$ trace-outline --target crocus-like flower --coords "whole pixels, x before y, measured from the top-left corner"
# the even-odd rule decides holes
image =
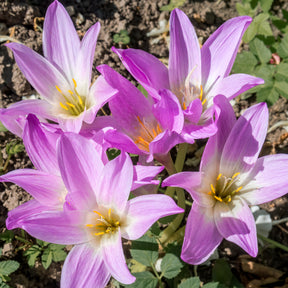
[[[129,194],[131,190],[133,179],[133,164],[128,154],[124,153],[104,165],[95,149],[93,142],[73,133],[64,133],[59,140],[57,153],[59,166],[63,180],[68,191],[63,211],[49,211],[21,219],[21,227],[25,229],[33,236],[46,241],[61,244],[77,244],[71,251],[65,261],[62,273],[61,287],[87,287],[105,287],[111,276],[125,284],[129,284],[135,281],[135,277],[130,274],[126,264],[122,248],[121,237],[131,240],[141,237],[155,221],[164,216],[183,212],[169,196],[156,194],[140,196],[128,201]]]
[[[100,23],[97,23],[90,28],[80,42],[78,35],[68,14],[64,7],[56,0],[49,7],[45,16],[43,31],[43,49],[45,58],[24,45],[17,43],[10,43],[5,45],[13,51],[16,62],[20,69],[31,84],[38,92],[43,100],[24,100],[18,103],[13,104],[6,109],[0,110],[0,119],[4,125],[14,133],[21,137],[21,129],[19,129],[17,122],[13,121],[18,117],[32,113],[40,117],[57,122],[64,131],[79,132],[83,121],[87,123],[93,122],[97,112],[107,101],[113,95],[113,91],[107,87],[102,77],[98,78],[91,87],[91,75],[95,48],[100,28]]]
[[[157,155],[161,157],[169,152],[171,148],[177,144],[185,141],[181,134],[183,126],[184,120],[183,114],[179,103],[172,93],[167,90],[160,91],[161,98],[155,102],[148,94],[146,97],[132,84],[126,79],[107,65],[101,65],[96,67],[113,90],[117,90],[115,96],[109,101],[109,105],[112,116],[97,117],[94,122],[88,129],[94,130],[98,130],[97,126],[112,127],[105,135],[105,139],[114,147],[127,152],[146,156],[149,163]]]
[[[242,36],[252,19],[247,16],[236,17],[226,22],[214,32],[204,44],[201,49],[194,29],[188,17],[180,9],[175,9],[171,12],[170,23],[170,44],[169,69],[153,55],[148,54],[147,52],[135,49],[112,49],[118,54],[124,65],[134,77],[154,98],[158,99],[159,95],[158,91],[163,88],[170,89],[177,97],[185,115],[185,122],[184,129],[189,133],[192,138],[204,138],[214,134],[216,130],[213,119],[213,98],[220,94],[225,96],[229,99],[233,98],[254,86],[265,83],[262,79],[244,74],[239,74],[229,75],[239,47]]]
[[[171,176],[164,181],[164,186],[178,186],[187,190],[191,195],[194,201],[187,221],[181,258],[186,262],[193,264],[203,263],[224,238],[237,244],[253,257],[257,255],[258,250],[255,221],[248,205],[256,205],[270,201],[287,193],[288,154],[269,155],[257,159],[266,136],[268,123],[268,110],[265,103],[256,104],[250,108],[236,121],[232,107],[224,96],[217,96],[214,101],[215,105],[222,110],[217,123],[218,129],[217,133],[209,139],[204,151],[200,167],[200,172],[184,172]]]

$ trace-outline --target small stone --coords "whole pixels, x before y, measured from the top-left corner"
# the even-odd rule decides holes
[[[71,6],[67,6],[66,9],[70,17],[74,16],[75,14],[75,10],[74,6],[70,5]]]
[[[76,24],[79,25],[83,24],[85,20],[84,16],[80,13],[78,13],[76,19]]]

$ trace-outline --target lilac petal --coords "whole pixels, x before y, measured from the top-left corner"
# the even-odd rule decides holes
[[[171,91],[165,89],[159,91],[159,96],[160,94],[161,98],[154,106],[153,112],[156,118],[164,129],[167,129],[179,133],[182,131],[184,122],[184,116],[178,99],[177,98]]]
[[[63,131],[68,132],[79,133],[82,127],[83,121],[84,117],[85,119],[86,111],[84,111],[78,116],[69,118],[65,118],[59,117],[57,121],[58,122],[60,127]]]
[[[39,121],[35,115],[30,114],[27,118],[26,123],[24,127],[23,134],[23,141],[27,152],[32,162],[37,169],[56,175],[60,175],[57,159],[56,152],[56,143],[61,134],[51,132],[41,126]]]
[[[126,264],[122,246],[121,235],[120,233],[116,233],[115,235],[108,237],[107,236],[107,241],[105,241],[105,245],[103,247],[103,257],[107,268],[114,278],[118,281],[124,284],[130,284],[132,283],[137,279],[133,276],[132,276]]]
[[[239,193],[244,200],[250,205],[258,205],[267,202],[271,201],[286,194],[287,194],[287,190],[288,182],[287,178],[288,164],[288,155],[284,154],[277,154],[275,155],[271,155],[259,158],[256,163],[252,170],[249,174],[245,182],[249,182],[246,185],[244,182],[243,188]]]
[[[69,15],[62,4],[58,1],[54,1],[48,8],[45,17],[43,31],[43,51],[46,58],[51,62],[57,65],[68,78],[67,80],[71,81],[74,76],[74,72],[77,67],[77,58],[79,54],[80,50],[80,41],[71,19]],[[88,58],[91,55],[87,55]],[[57,85],[61,87],[60,85],[56,84]]]
[[[132,49],[117,49],[113,47],[112,50],[114,52],[118,55],[125,67],[133,76],[148,92],[150,94],[157,99],[159,99],[157,92],[161,89],[170,89],[169,81],[168,70],[164,64],[160,60],[154,56],[142,50]],[[153,69],[150,68],[153,67]]]
[[[192,83],[198,86],[201,84],[201,60],[200,47],[197,36],[193,27],[188,17],[182,11],[178,9],[174,9],[171,13],[170,20],[170,45],[169,68],[169,73],[170,87],[176,89],[183,86],[186,78],[193,69],[195,69],[192,75],[193,78]]]
[[[200,99],[195,99],[195,100],[191,102],[185,111],[183,111],[185,119],[189,121],[189,123],[192,123],[197,124],[199,121],[202,113],[203,107]]]
[[[21,223],[21,221],[34,215],[37,215],[44,211],[51,211],[56,210],[57,207],[53,207],[45,205],[40,204],[37,200],[33,199],[19,206],[8,212],[8,217],[6,220],[6,225],[7,229],[11,230],[12,229],[19,228],[22,226],[18,223]]]
[[[201,50],[202,68],[202,83],[206,83],[204,90],[208,91],[213,84],[219,79],[221,79],[229,75],[232,67],[243,35],[248,26],[251,22],[253,18],[246,16],[239,16],[241,17],[236,17],[227,21],[216,30],[209,38],[204,44]]]
[[[95,187],[95,194],[97,199],[97,203],[99,206],[114,207],[120,214],[125,207],[131,190],[133,178],[133,165],[130,158],[128,154],[122,152],[119,156],[107,163],[102,171],[101,175],[98,180],[97,187]]]
[[[188,216],[185,233],[183,245],[181,255],[182,260],[188,263],[193,265],[197,265],[202,263],[206,261],[213,252],[219,245],[223,238],[218,231],[214,221],[213,208],[202,207],[197,205],[194,201],[191,211]]]
[[[92,209],[93,205],[95,205],[96,199],[94,193],[95,188],[99,185],[98,178],[104,166],[99,155],[98,154],[94,142],[74,133],[65,133],[60,138],[58,146],[58,158],[59,166],[63,180],[67,189],[71,194],[69,200],[72,202],[71,205],[80,209]]]
[[[172,198],[168,196],[164,195],[156,194],[158,195],[145,195],[134,198],[128,202],[127,209],[127,213],[128,225],[122,231],[122,237],[130,240],[134,240],[139,238],[159,219],[166,216],[185,212],[182,208],[178,207]]]
[[[200,167],[200,171],[204,172],[209,175],[214,174],[210,177],[216,179],[219,173],[219,165],[222,152],[227,139],[233,127],[236,122],[236,117],[233,108],[226,97],[219,95],[214,98],[214,102],[216,113],[216,118],[217,132],[214,136],[210,137],[206,145],[202,158]]]
[[[85,34],[81,42],[80,48],[80,52],[77,56],[77,69],[74,69],[74,76],[77,82],[77,90],[79,94],[86,95],[88,94],[88,91],[91,81],[92,68],[97,40],[100,29],[100,23],[98,22],[90,27],[88,31]]]
[[[68,255],[64,263],[61,276],[61,288],[70,288],[72,287],[79,288],[86,287],[84,288],[106,287],[111,276],[111,274],[104,263],[102,253],[87,243],[75,246],[74,246]]]
[[[239,197],[235,197],[229,204],[217,202],[214,208],[214,212],[215,222],[219,231],[223,237],[229,241],[233,242],[239,246],[243,249],[249,254],[253,257],[257,257],[258,250],[255,221],[251,211],[246,202]]]
[[[60,87],[65,91],[70,89],[68,83],[64,77],[58,69],[53,66],[50,62],[39,54],[35,52],[31,49],[24,45],[16,43],[10,43],[5,45],[12,50],[17,64],[24,75],[30,83],[38,92],[38,93],[48,101],[56,101],[59,94],[56,88],[56,85]]]
[[[156,184],[153,182],[153,178],[157,176],[164,168],[164,166],[150,166],[136,165],[134,166],[133,167],[134,171],[133,176],[133,182],[131,190],[134,190],[144,185],[151,184],[151,183]],[[159,183],[158,180],[156,185]]]
[[[55,117],[51,115],[50,108],[51,110],[51,105],[47,101],[43,100],[34,99],[32,100],[25,100],[14,103],[9,105],[7,109],[0,109],[0,120],[5,127],[10,131],[16,135],[22,138],[23,127],[19,123],[17,120],[20,117],[24,118],[30,113],[35,114],[45,119],[49,119],[53,121],[57,121]]]
[[[264,103],[260,103],[247,109],[241,117],[237,121],[228,137],[222,152],[222,155],[220,165],[220,172],[228,177],[233,175],[235,173],[249,171],[256,162],[266,136],[268,125],[268,119],[269,115],[267,105]]]
[[[216,82],[215,84],[209,92],[209,95],[206,97],[212,97],[216,95],[223,95],[229,99],[230,100],[253,87],[259,85],[264,84],[264,80],[250,75],[244,74],[233,74],[221,80]]]
[[[88,236],[85,225],[86,215],[87,213],[80,211],[67,211],[63,212],[53,211],[45,211],[39,214],[30,215],[31,216],[21,220],[19,224],[19,228],[26,230],[30,235],[36,238],[44,241],[53,243],[57,244],[70,245],[83,243],[89,241]]]
[[[61,177],[49,174],[45,172],[32,169],[19,169],[10,172],[4,175],[0,175],[0,182],[12,182],[21,187],[25,190],[43,205],[52,206],[57,206],[61,205],[61,198],[64,203],[63,197],[65,192],[65,187],[61,178]]]

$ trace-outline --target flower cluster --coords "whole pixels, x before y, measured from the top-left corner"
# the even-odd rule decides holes
[[[179,187],[185,189],[192,197],[193,203],[187,219],[181,258],[189,264],[199,264],[207,260],[224,238],[237,244],[249,254],[256,257],[258,249],[255,224],[249,206],[264,203],[286,194],[288,166],[288,155],[275,155],[258,158],[267,133],[268,119],[268,110],[265,103],[257,104],[246,110],[237,121],[229,101],[248,89],[263,83],[262,79],[246,74],[230,74],[243,34],[251,21],[249,16],[236,17],[226,22],[200,47],[195,31],[187,16],[179,9],[172,10],[170,20],[170,55],[168,68],[155,57],[142,50],[112,48],[132,75],[148,92],[146,97],[125,78],[104,63],[96,68],[101,74],[91,86],[91,74],[95,48],[100,27],[98,22],[90,28],[81,41],[65,8],[56,0],[48,8],[45,18],[43,33],[43,57],[24,45],[17,43],[5,44],[13,51],[16,62],[27,79],[40,95],[41,99],[22,101],[0,110],[0,121],[12,132],[22,138],[28,154],[36,169],[23,169],[12,171],[0,176],[0,181],[16,183],[32,195],[33,199],[10,211],[6,223],[8,229],[22,228],[35,238],[58,244],[74,245],[64,263],[60,287],[105,287],[111,276],[123,284],[131,284],[136,280],[128,269],[122,247],[122,239],[135,240],[145,234],[157,219],[170,215],[183,213],[185,206],[181,203],[184,193],[177,195],[179,207],[173,199],[174,191],[165,194],[156,192],[159,181],[154,179],[165,167],[170,176],[162,181],[162,186]],[[182,172],[182,167],[174,166],[170,153],[173,146],[209,138],[202,156],[199,172]],[[108,102],[111,116],[96,116],[99,109]],[[109,161],[106,151],[111,148],[120,150],[120,155]],[[134,166],[128,153],[139,154],[139,162]]]

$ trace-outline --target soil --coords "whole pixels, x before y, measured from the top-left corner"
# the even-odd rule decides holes
[[[110,51],[112,46],[125,48],[129,47],[142,49],[167,62],[169,54],[168,46],[169,38],[167,32],[157,37],[148,37],[147,33],[155,28],[159,28],[159,20],[169,19],[169,11],[160,12],[160,7],[169,4],[169,0],[120,0],[116,1],[108,0],[72,0],[70,1],[61,1],[68,11],[73,20],[80,37],[82,37],[89,27],[97,21],[101,22],[101,30],[98,40],[94,61],[93,75],[97,78],[96,66],[104,63],[115,69],[130,80],[135,82],[123,66],[116,55]],[[51,1],[29,0],[1,0],[0,5],[0,35],[9,35],[38,52],[42,54],[42,46],[41,29],[46,10]],[[248,261],[277,269],[285,274],[273,280],[269,287],[288,287],[288,254],[279,249],[262,248],[257,258],[253,259],[248,258],[240,248],[225,241],[220,248],[221,256],[229,259],[235,274],[246,287],[260,287],[267,279],[267,274],[262,275],[251,269],[246,269],[243,263]],[[181,8],[188,16],[194,25],[200,42],[204,43],[208,36],[227,20],[238,15],[235,7],[237,0],[231,0],[203,1],[199,0],[187,1]],[[21,252],[16,252],[14,248],[20,243],[3,244],[4,246],[2,259],[13,259],[21,262],[21,267],[13,275],[10,285],[17,288],[52,287],[60,287],[59,283],[62,263],[53,263],[46,271],[39,262],[34,268],[29,268]],[[37,93],[26,80],[15,63],[12,53],[2,44],[0,50],[0,107],[6,107],[10,104],[21,100],[25,97],[34,97]],[[0,183],[0,232],[5,231],[5,221],[8,211],[29,200],[30,196],[20,188],[13,184],[7,183]],[[278,153],[288,153],[288,133],[284,128],[278,127],[268,134],[263,150],[262,155]],[[261,207],[270,213],[273,220],[288,217],[288,197],[283,197]],[[280,98],[278,102],[270,108],[270,127],[282,120],[287,120],[287,112],[288,104],[287,100]],[[31,168],[32,164],[25,152],[21,152],[10,159],[7,171],[22,168]],[[288,222],[273,227],[269,238],[288,246]],[[0,145],[4,161],[7,157],[5,150],[6,145],[17,138],[9,132],[0,132]],[[127,30],[131,40],[128,45],[113,43],[113,35],[123,29]],[[242,100],[238,98],[234,107],[238,117],[243,110],[255,103],[254,99]],[[201,267],[198,270],[201,280],[205,282],[210,281],[211,277],[209,268]],[[285,3],[279,0],[275,2],[273,8],[276,14]],[[192,159],[197,158],[197,151],[192,151],[188,156]],[[39,27],[35,27],[35,18],[37,23]],[[14,232],[20,235],[20,230]]]

